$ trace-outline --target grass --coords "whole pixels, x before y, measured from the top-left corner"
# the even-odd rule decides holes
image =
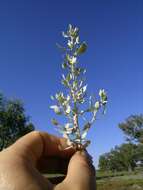
[[[98,172],[98,170],[96,176],[97,190],[143,190],[143,171],[125,172],[127,171],[119,172]],[[63,180],[65,176],[62,174],[45,174],[44,176],[50,180],[52,182],[56,184]]]
[[[103,173],[97,172],[97,190],[143,190],[143,172],[139,172],[135,171],[136,172],[118,172],[114,173],[110,172],[105,172]]]

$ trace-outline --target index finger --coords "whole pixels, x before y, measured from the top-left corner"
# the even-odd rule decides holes
[[[51,135],[45,132],[35,131],[24,136],[15,142],[11,147],[11,149],[15,150],[17,153],[26,157],[36,164],[37,161],[42,157],[56,156],[59,157],[64,158],[68,158],[75,152],[73,148],[64,150],[68,147],[68,146],[65,138],[60,138],[53,135]]]

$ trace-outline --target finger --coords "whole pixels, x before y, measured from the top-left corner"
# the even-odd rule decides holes
[[[34,131],[24,136],[14,143],[10,148],[14,151],[15,151],[19,154],[20,154],[24,157],[29,159],[32,163],[36,164],[39,159],[43,157],[56,156],[64,158],[69,158],[74,152],[74,150],[72,149],[64,149],[68,146],[65,138],[60,138],[49,134],[44,132]]]
[[[64,181],[65,184],[72,185],[73,187],[73,189],[79,189],[94,190],[96,189],[95,178],[95,170],[92,164],[91,158],[89,157],[85,151],[77,151],[72,157],[69,163],[67,176],[66,177]]]
[[[36,168],[42,173],[43,173],[43,174],[48,172],[48,174],[66,174],[67,172],[68,165],[69,161],[69,159],[65,158],[67,159],[56,157],[47,157],[49,158],[42,157],[37,163],[37,164]]]

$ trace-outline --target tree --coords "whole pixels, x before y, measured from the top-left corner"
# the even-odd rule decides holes
[[[107,170],[105,171],[110,170],[110,166],[109,163],[110,165],[109,160],[109,154],[111,153],[106,153],[102,155],[101,155],[99,159],[99,169],[104,171]]]
[[[125,120],[126,121],[119,124],[119,128],[124,132],[127,137],[127,140],[131,142],[139,142],[143,143],[143,115],[141,114],[139,115],[132,115]]]
[[[143,167],[143,144],[141,143],[140,143],[137,145],[136,154],[137,165]]]
[[[128,143],[130,144],[122,144],[121,146],[117,146],[108,153],[101,155],[99,159],[99,166],[100,170],[104,170],[119,171],[124,171],[122,170],[130,171],[134,170],[134,169],[137,165],[137,161],[139,161],[139,157],[137,155],[137,150],[138,146],[134,144]]]
[[[34,130],[34,126],[33,124],[29,122],[29,118],[25,116],[25,111],[22,103],[18,100],[7,100],[1,93],[0,96],[0,150],[1,150],[7,147],[13,143],[20,137]]]

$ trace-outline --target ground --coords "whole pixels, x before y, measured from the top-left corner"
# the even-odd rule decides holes
[[[143,172],[134,172],[130,173],[126,172],[121,172],[117,173],[113,173],[108,175],[107,172],[105,175],[97,174],[97,190],[143,190]]]
[[[142,171],[126,172],[114,172],[116,173],[110,172],[97,172],[97,181],[96,179],[97,186],[97,190],[143,190],[143,169]],[[64,179],[65,176],[60,174],[56,174],[50,175],[45,174],[44,176],[49,179],[50,179],[50,181],[54,183],[54,182],[57,183]]]

